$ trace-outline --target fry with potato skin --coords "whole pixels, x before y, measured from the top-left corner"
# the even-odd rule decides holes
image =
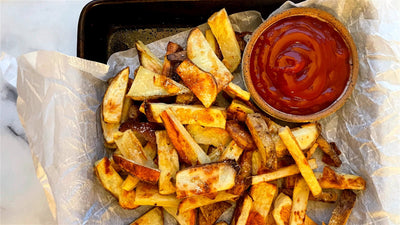
[[[115,163],[119,165],[122,169],[131,174],[135,176],[141,180],[154,184],[158,182],[160,176],[160,172],[158,169],[152,168],[142,165],[139,164],[120,155],[114,154],[113,157]]]
[[[356,195],[353,191],[349,190],[344,190],[341,195],[339,199],[339,201],[336,207],[332,213],[332,217],[330,218],[329,223],[328,225],[344,225],[346,224],[348,219],[355,204],[356,199]]]
[[[176,219],[179,224],[180,225],[196,225],[197,211],[197,209],[194,209],[183,212],[179,212],[178,214],[178,207],[163,207],[165,210],[166,211]]]
[[[237,203],[233,217],[231,223],[231,225],[246,225],[250,214],[250,209],[251,211],[253,201],[251,197],[246,193],[241,197]]]
[[[148,69],[156,73],[161,74],[162,70],[162,64],[161,60],[158,59],[143,42],[139,40],[135,44],[136,49],[138,53],[139,57],[140,64],[147,69]]]
[[[226,129],[227,131],[238,146],[246,150],[250,151],[256,149],[256,145],[251,135],[247,132],[245,128],[235,121],[231,120],[230,120],[226,122]]]
[[[336,167],[341,167],[339,166],[343,163],[342,162],[339,157],[335,150],[332,148],[331,144],[326,141],[326,139],[321,136],[319,136],[316,141],[318,144],[320,148],[324,153],[328,155],[333,162],[333,165]]]
[[[195,196],[183,199],[179,204],[179,213],[194,209],[203,206],[208,205],[219,202],[231,200],[236,198],[240,196],[229,193],[225,191],[222,191],[217,193],[217,195],[213,198],[209,198],[205,196],[199,195],[200,196]]]
[[[366,186],[366,182],[362,177],[354,175],[348,174],[340,174],[335,172],[334,170],[327,166],[325,166],[322,175],[317,174],[318,180],[322,188],[342,189],[365,190]]]

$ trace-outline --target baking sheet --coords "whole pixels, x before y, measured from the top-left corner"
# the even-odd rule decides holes
[[[98,108],[105,90],[105,80],[127,64],[133,71],[138,64],[134,49],[111,55],[107,65],[68,56],[56,52],[40,51],[23,55],[18,59],[19,69],[17,85],[18,95],[17,109],[29,141],[38,177],[46,191],[52,210],[56,213],[57,222],[61,224],[125,224],[131,222],[150,207],[141,207],[137,210],[122,210],[114,198],[103,189],[93,173],[93,163],[106,154],[102,144],[102,137],[98,114]],[[400,197],[398,189],[400,185],[400,153],[396,148],[400,143],[400,120],[399,116],[400,98],[400,49],[399,42],[396,38],[400,37],[399,23],[400,5],[395,1],[344,1],[304,1],[297,5],[287,2],[279,10],[296,6],[321,8],[333,14],[348,28],[356,43],[360,59],[360,70],[359,79],[350,100],[339,110],[331,116],[322,120],[323,132],[329,141],[335,141],[343,153],[341,157],[343,164],[339,171],[360,175],[367,180],[367,189],[363,192],[358,192],[358,200],[347,224],[400,224]],[[328,222],[333,206],[325,203],[310,202],[307,214],[319,224],[323,221]],[[164,39],[148,46],[159,57],[163,56],[167,40]],[[237,31],[243,28],[237,24],[251,22],[245,19],[232,20]],[[173,41],[184,45],[185,35],[171,37]],[[235,83],[241,83],[240,75],[236,74]],[[255,14],[247,12],[246,18]]]

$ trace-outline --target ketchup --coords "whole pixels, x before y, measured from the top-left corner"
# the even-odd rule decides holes
[[[343,92],[349,79],[350,71],[350,54],[349,49],[338,32],[329,24],[316,18],[305,16],[293,16],[280,20],[273,24],[262,33],[256,42],[253,49],[250,60],[250,72],[252,81],[255,89],[266,102],[273,107],[285,113],[300,115],[306,115],[314,113],[326,108],[334,102]]]

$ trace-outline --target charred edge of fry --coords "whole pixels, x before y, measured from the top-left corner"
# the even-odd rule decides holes
[[[132,162],[120,156],[113,154],[113,158],[117,164],[121,166],[124,170],[139,178],[139,179],[153,184],[157,183],[158,180],[160,175],[160,171],[159,170],[143,166]]]

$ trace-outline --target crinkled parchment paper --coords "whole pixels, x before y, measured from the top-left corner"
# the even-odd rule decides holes
[[[133,49],[111,55],[107,65],[68,56],[56,52],[40,51],[21,56],[18,61],[18,112],[28,138],[38,177],[44,188],[51,208],[59,224],[128,224],[150,207],[141,207],[136,210],[122,210],[115,199],[102,188],[93,171],[94,162],[107,154],[103,147],[103,140],[98,115],[98,108],[106,87],[105,80],[126,66],[130,66],[132,72],[138,65],[136,51]],[[358,48],[360,63],[359,79],[353,94],[348,102],[333,115],[322,120],[323,132],[329,141],[335,141],[343,153],[341,157],[343,164],[339,171],[360,175],[367,180],[367,190],[358,193],[358,200],[347,224],[400,224],[400,152],[398,148],[400,144],[400,43],[400,4],[395,1],[337,0],[314,0],[295,5],[289,2],[285,3],[278,11],[297,6],[321,8],[331,13],[344,23],[352,35]],[[231,17],[236,31],[251,31],[262,21],[256,12],[247,12]],[[328,222],[334,204],[310,202],[307,214],[319,224],[323,221]],[[187,32],[147,45],[155,54],[162,59],[168,39],[184,46]],[[235,75],[235,83],[241,84],[240,72]],[[171,217],[167,215],[166,219],[170,224]]]

